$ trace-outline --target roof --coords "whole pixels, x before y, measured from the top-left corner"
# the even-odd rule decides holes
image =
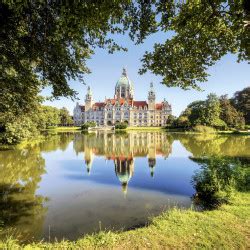
[[[162,110],[163,106],[163,104],[161,103],[157,103],[156,106],[156,110]]]
[[[133,99],[117,98],[109,98],[111,99],[106,99],[105,102],[98,102],[94,103],[92,107],[95,111],[95,109],[103,108],[109,103],[111,103],[112,106],[116,104],[117,100],[118,101],[120,105],[124,105],[126,101],[129,105],[139,108],[140,107],[144,108],[149,106],[148,105],[147,101],[134,101]],[[157,111],[158,110],[162,110],[164,107],[164,105],[171,109],[171,105],[167,104],[169,103],[165,104],[164,102],[160,103],[156,103],[155,107]],[[79,105],[82,111],[85,111],[85,106],[83,106]]]
[[[146,106],[147,108],[148,105],[146,101],[133,101],[133,106],[139,107],[142,106],[140,107],[145,107]]]
[[[104,107],[105,107],[105,103],[103,102],[98,102],[93,104],[93,109]]]
[[[120,105],[124,105],[124,104],[126,101],[126,99],[122,98],[118,98],[120,99],[106,99],[105,103],[106,105],[109,101],[112,105],[115,105],[116,101],[117,102],[118,100]],[[131,105],[132,103],[132,99],[129,99],[127,100],[128,104]]]

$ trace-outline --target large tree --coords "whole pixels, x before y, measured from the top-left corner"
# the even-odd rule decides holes
[[[233,104],[237,110],[243,113],[246,123],[246,124],[250,124],[250,87],[247,87],[240,91],[237,91],[234,95],[232,99]]]
[[[222,120],[230,127],[241,127],[245,125],[245,120],[242,112],[236,110],[236,109],[231,103],[227,95],[224,95],[220,97],[220,105],[221,109],[220,116],[221,120]]]

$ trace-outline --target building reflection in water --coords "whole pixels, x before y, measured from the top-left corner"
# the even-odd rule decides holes
[[[90,174],[93,162],[95,156],[104,156],[109,161],[113,161],[115,173],[121,184],[123,191],[126,195],[129,182],[133,176],[134,172],[134,158],[139,157],[148,157],[148,163],[149,173],[151,177],[154,177],[157,156],[162,156],[166,159],[171,152],[171,146],[173,141],[172,137],[165,133],[159,132],[131,132],[129,133],[120,134],[112,133],[83,134],[76,134],[74,141],[74,148],[77,154],[84,151],[84,157],[87,173]]]

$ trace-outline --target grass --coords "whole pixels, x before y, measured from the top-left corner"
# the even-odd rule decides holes
[[[132,130],[147,131],[157,131],[164,130],[164,127],[136,127],[130,126],[132,127],[128,127],[124,130],[130,131],[128,130]]]
[[[52,126],[46,129],[47,130],[67,130],[65,131],[72,130],[79,130],[82,128],[80,127],[75,127],[77,126],[71,127],[65,127],[67,126],[63,127],[64,126],[58,127],[52,127]]]
[[[222,206],[221,208],[211,211],[198,212],[191,209],[187,210],[173,209],[164,213],[157,217],[153,218],[149,226],[129,231],[121,232],[115,232],[107,231],[92,235],[88,235],[76,241],[65,241],[50,243],[41,242],[24,245],[19,244],[17,240],[10,238],[0,243],[0,249],[15,249],[19,248],[32,249],[75,249],[114,248],[125,249],[138,248],[136,249],[147,248],[159,249],[166,248],[196,248],[200,249],[204,248],[227,249],[246,249],[250,247],[250,241],[249,237],[250,227],[250,193],[237,193],[234,197],[231,204]]]

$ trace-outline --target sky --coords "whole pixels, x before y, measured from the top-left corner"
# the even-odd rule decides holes
[[[147,100],[147,96],[150,83],[152,80],[156,93],[156,98],[157,102],[161,102],[165,98],[172,106],[172,114],[178,116],[184,110],[189,103],[196,100],[204,100],[209,93],[216,93],[217,95],[228,94],[230,98],[234,92],[241,90],[246,87],[250,86],[250,65],[245,62],[237,63],[237,56],[229,54],[225,56],[213,66],[209,68],[208,72],[210,75],[207,82],[199,84],[203,91],[191,90],[185,90],[175,87],[167,87],[161,84],[161,77],[153,75],[150,71],[143,75],[139,75],[138,72],[142,64],[140,60],[146,51],[152,51],[154,43],[159,43],[164,41],[170,36],[163,33],[158,33],[151,36],[145,40],[143,44],[139,45],[135,45],[127,36],[119,35],[115,37],[116,42],[129,48],[127,52],[116,52],[110,55],[106,50],[100,49],[96,49],[92,58],[88,60],[87,64],[91,71],[91,74],[86,75],[84,79],[86,86],[77,81],[69,81],[70,86],[78,92],[79,103],[84,106],[84,97],[86,93],[88,84],[92,90],[94,101],[102,101],[106,98],[113,98],[115,85],[121,75],[123,66],[127,69],[128,78],[134,83],[135,93],[135,100]],[[54,106],[60,108],[65,107],[72,113],[77,100],[71,102],[71,99],[63,98],[53,101],[47,101],[43,104]],[[49,96],[51,89],[46,89],[42,91],[42,95]]]

